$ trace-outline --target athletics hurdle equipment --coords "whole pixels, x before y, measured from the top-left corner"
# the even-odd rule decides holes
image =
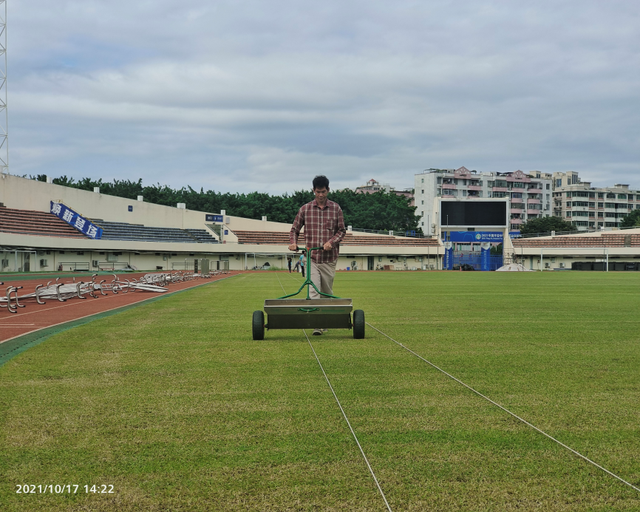
[[[72,298],[87,299],[86,294],[94,298],[98,298],[96,292],[105,297],[110,292],[114,294],[125,293],[132,291],[141,291],[161,293],[168,291],[166,287],[148,283],[144,281],[139,282],[127,279],[121,281],[114,273],[113,280],[104,279],[97,281],[98,274],[93,274],[91,281],[86,282],[82,281],[76,282],[75,277],[71,283],[62,283],[58,277],[55,282],[50,281],[45,285],[41,284],[37,285],[34,292],[21,295],[18,294],[23,286],[7,286],[5,296],[0,296],[0,307],[7,308],[10,313],[16,313],[19,308],[25,308],[24,302],[29,302],[33,300],[39,304],[46,304],[45,300],[56,300],[63,303]]]
[[[254,311],[252,321],[252,334],[254,340],[264,340],[265,329],[312,329],[316,328],[329,329],[353,329],[353,338],[362,340],[365,336],[365,318],[364,311],[360,310],[353,311],[353,322],[351,313],[353,309],[352,299],[338,297],[320,292],[311,280],[310,264],[311,260],[311,251],[324,249],[321,247],[302,249],[307,254],[307,272],[305,281],[297,292],[275,299],[266,299],[264,305],[264,312],[260,310]],[[310,299],[310,289],[311,285],[324,298]],[[307,286],[307,299],[290,299],[300,293]],[[265,325],[264,313],[267,313],[268,320]]]
[[[10,313],[16,313],[18,309],[25,307],[24,302],[28,303],[33,300],[39,304],[46,304],[45,300],[55,300],[63,302],[73,298],[86,299],[88,295],[93,298],[97,298],[101,295],[106,296],[110,292],[114,294],[140,291],[158,293],[168,292],[167,286],[174,283],[180,283],[198,278],[209,278],[226,272],[212,272],[205,274],[196,274],[188,272],[176,272],[172,273],[163,273],[147,274],[137,279],[121,279],[114,273],[112,279],[104,279],[98,280],[99,274],[93,274],[90,281],[82,281],[76,282],[74,277],[71,283],[63,283],[60,279],[37,285],[34,292],[18,295],[23,286],[11,286],[7,287],[4,295],[0,295],[0,307],[7,308]],[[5,283],[0,282],[0,286]]]

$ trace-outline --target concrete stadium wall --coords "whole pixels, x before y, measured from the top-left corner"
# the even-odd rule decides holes
[[[201,259],[209,259],[210,270],[251,270],[255,268],[261,269],[267,262],[272,269],[287,269],[287,253],[279,254],[244,253],[226,253],[214,254],[175,252],[141,254],[129,251],[99,251],[93,250],[83,251],[51,248],[31,249],[0,250],[0,272],[66,272],[80,270],[90,272],[120,270],[130,267],[143,271],[166,270],[164,271],[193,270],[196,258],[201,269]],[[373,270],[437,270],[440,260],[435,255],[430,258],[420,256],[401,258],[385,256],[375,256]],[[368,256],[343,256],[338,257],[337,270],[368,270]],[[292,253],[292,268],[298,258]]]
[[[140,254],[135,252],[104,251],[88,250],[90,251],[62,250],[54,248],[30,249],[14,249],[5,248],[0,251],[0,272],[46,272],[80,270],[92,272],[103,270],[121,270],[127,267],[132,267],[139,270],[190,270],[194,268],[194,260],[209,259],[210,263],[220,261],[220,255],[197,253],[199,254],[177,252]],[[217,265],[212,265],[215,270]],[[239,264],[236,269],[240,270]]]
[[[521,263],[529,270],[570,270],[574,262],[604,262],[608,260],[611,264],[624,261],[629,262],[640,261],[640,249],[635,247],[521,247],[515,247],[513,255],[514,261]],[[616,233],[633,234],[640,234],[640,229],[630,229],[622,231],[616,231]],[[574,235],[581,238],[596,237],[600,234],[585,234],[583,235]],[[552,240],[552,237],[545,237],[537,240]]]
[[[10,208],[50,212],[50,201],[60,201],[84,217],[116,222],[134,223],[152,227],[162,227],[196,229],[205,229],[205,214],[210,212],[202,212],[159,205],[102,194],[33,180],[2,173],[0,177],[0,202]],[[131,205],[133,211],[128,211]]]

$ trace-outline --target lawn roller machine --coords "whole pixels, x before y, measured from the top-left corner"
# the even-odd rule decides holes
[[[353,329],[353,338],[362,340],[365,336],[365,316],[362,310],[353,310],[353,304],[352,299],[342,298],[320,292],[310,277],[311,250],[323,250],[322,247],[311,248],[301,250],[306,253],[307,269],[306,279],[297,292],[275,299],[266,299],[264,305],[264,312],[260,310],[254,311],[252,322],[252,332],[254,340],[263,340],[265,335],[265,329]],[[310,289],[311,285],[323,298],[310,299]],[[307,298],[291,298],[300,294],[305,287],[307,287]],[[265,324],[265,312],[268,316]]]

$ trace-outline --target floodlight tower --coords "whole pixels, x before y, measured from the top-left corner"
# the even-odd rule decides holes
[[[7,0],[0,0],[0,173],[8,173],[9,154],[8,149],[8,120],[7,97]]]

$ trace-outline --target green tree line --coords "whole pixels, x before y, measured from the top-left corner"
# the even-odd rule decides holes
[[[577,227],[559,217],[553,216],[548,217],[543,217],[531,219],[521,225],[520,230],[521,235],[550,233],[552,231],[556,231],[557,233],[566,232],[572,232],[577,231]]]
[[[87,178],[76,181],[63,175],[52,180],[54,184],[85,190],[93,191],[94,187],[99,187],[101,193],[135,200],[139,196],[143,196],[146,202],[173,207],[178,203],[185,203],[188,209],[212,213],[217,213],[224,209],[228,215],[260,220],[264,216],[275,222],[292,223],[299,207],[315,198],[311,191],[298,191],[280,196],[257,192],[245,193],[221,193],[201,188],[198,192],[188,185],[177,190],[161,184],[144,186],[141,178],[137,181],[125,180],[116,180],[109,182]],[[330,199],[338,203],[343,210],[346,225],[361,229],[403,232],[412,231],[422,234],[415,212],[416,207],[412,206],[406,197],[382,191],[372,194],[357,194],[351,190],[332,190],[329,195]],[[46,175],[38,175],[29,177],[39,181],[46,181]]]
[[[635,209],[626,216],[621,220],[620,227],[627,228],[640,227],[640,209]]]

